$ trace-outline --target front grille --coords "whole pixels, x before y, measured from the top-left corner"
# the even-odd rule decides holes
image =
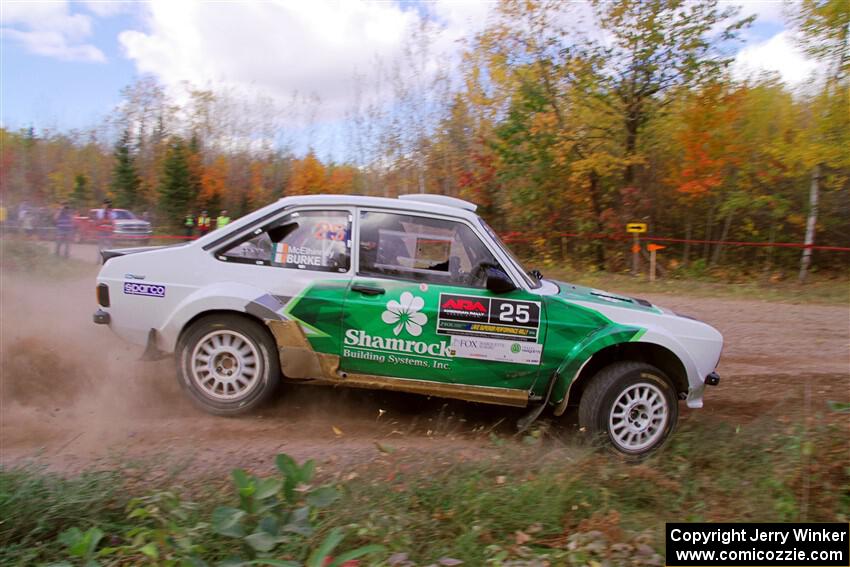
[[[148,234],[152,232],[149,226],[142,225],[129,226],[124,226],[116,227],[115,233],[122,234]]]

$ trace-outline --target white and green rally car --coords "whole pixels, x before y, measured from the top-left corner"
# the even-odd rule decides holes
[[[231,415],[249,411],[267,399],[281,380],[400,391],[529,408],[526,425],[550,405],[557,416],[577,404],[580,426],[606,436],[620,453],[641,455],[659,446],[676,424],[679,398],[693,408],[701,407],[705,383],[714,384],[723,339],[714,327],[637,299],[541,278],[537,272],[527,273],[468,202],[437,195],[407,195],[398,199],[325,195],[284,198],[194,242],[177,246],[106,251],[97,286],[98,310],[93,318],[128,341],[146,346],[147,357],[176,352],[181,385],[194,402],[211,413]]]

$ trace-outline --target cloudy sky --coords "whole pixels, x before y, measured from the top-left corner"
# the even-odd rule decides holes
[[[226,84],[285,99],[295,91],[320,95],[324,113],[331,119],[352,102],[354,74],[370,76],[376,56],[388,62],[400,52],[406,29],[425,16],[441,29],[436,48],[444,53],[440,60],[449,62],[459,49],[457,40],[482,28],[494,3],[461,0],[403,1],[304,0],[251,2],[154,0],[147,2],[1,0],[2,41],[0,122],[7,128],[30,126],[66,129],[94,125],[118,103],[121,89],[142,73],[152,75],[172,89],[187,81],[199,85]],[[754,13],[759,17],[738,54],[735,69],[739,75],[762,70],[776,71],[792,86],[804,82],[814,68],[795,48],[783,20],[782,2],[770,0],[728,0],[742,6],[745,14]]]

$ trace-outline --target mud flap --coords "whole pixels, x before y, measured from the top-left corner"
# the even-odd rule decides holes
[[[527,430],[533,422],[537,420],[547,406],[553,391],[556,382],[559,377],[558,373],[554,372],[547,385],[546,392],[544,399],[527,414],[517,421],[517,430],[519,434]]]
[[[161,351],[157,348],[157,338],[155,329],[151,328],[149,331],[145,349],[139,360],[144,361],[156,361],[167,357],[169,355]]]

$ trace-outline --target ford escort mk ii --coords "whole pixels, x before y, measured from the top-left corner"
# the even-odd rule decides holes
[[[713,327],[638,299],[543,278],[537,271],[527,272],[468,202],[438,195],[409,195],[395,199],[355,196],[286,197],[198,240],[181,245],[106,251],[97,283],[98,310],[93,318],[130,342],[145,346],[146,358],[175,354],[180,384],[197,406],[219,415],[247,413],[269,398],[282,380],[397,391],[530,408],[520,423],[524,427],[548,408],[557,416],[575,405],[581,427],[606,439],[615,450],[628,455],[644,455],[662,444],[676,423],[680,398],[691,408],[701,408],[705,384],[714,384],[723,338]]]

